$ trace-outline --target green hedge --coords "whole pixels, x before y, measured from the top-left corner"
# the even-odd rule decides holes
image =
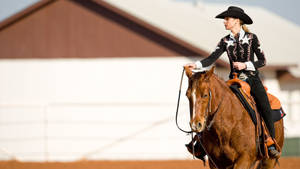
[[[300,156],[300,137],[296,137],[294,138],[285,138],[284,145],[282,152],[282,156]]]

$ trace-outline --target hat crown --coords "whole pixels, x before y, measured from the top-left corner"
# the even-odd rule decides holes
[[[216,18],[225,19],[223,18],[229,17],[238,18],[242,20],[244,24],[252,24],[253,22],[251,18],[246,14],[242,8],[235,6],[229,6],[227,10],[223,12],[216,16]]]
[[[235,11],[239,12],[244,13],[244,10],[241,8],[234,6],[230,6],[229,8],[228,6],[228,11]]]

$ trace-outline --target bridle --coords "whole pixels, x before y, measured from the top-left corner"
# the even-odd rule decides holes
[[[175,119],[176,124],[177,128],[183,132],[188,134],[192,134],[193,132],[197,133],[196,132],[191,130],[189,131],[187,131],[181,128],[178,124],[178,112],[180,103],[181,91],[183,78],[185,69],[183,69],[180,82],[179,93],[177,103]],[[209,125],[206,125],[206,128],[209,130],[212,125],[214,121],[215,116],[218,111],[220,106],[222,103],[224,99],[222,99],[220,103],[219,103],[217,108],[214,112],[213,114],[212,121],[211,119]],[[206,110],[206,115],[211,114],[212,110],[211,109],[211,104],[212,98],[211,100],[212,96],[210,88],[209,90],[209,100]],[[223,97],[224,96],[220,97],[223,98]]]
[[[177,128],[183,132],[191,135],[192,141],[193,139],[193,133],[196,133],[196,135],[201,134],[192,130],[188,131],[185,130],[181,128],[180,127],[178,124],[178,113],[180,101],[181,91],[183,78],[185,69],[183,67],[183,69],[180,82],[179,93],[177,103],[175,119],[176,124]],[[206,125],[207,130],[211,130],[210,129],[214,122],[216,114],[218,111],[224,99],[222,99],[220,103],[218,105],[217,109],[214,111],[212,119],[210,121],[209,125]],[[206,111],[207,115],[211,113],[211,96],[212,98],[211,90],[209,90],[209,102],[207,106]],[[199,138],[199,142],[203,148],[206,153],[206,154],[211,161],[214,165],[217,169],[218,168],[214,161],[212,159],[207,152],[201,141],[200,136]],[[194,146],[192,146],[193,148],[193,157],[195,158],[194,150]],[[223,98],[223,97],[224,96],[220,97]],[[207,120],[207,117],[206,118]]]
[[[208,125],[206,123],[206,129],[209,130],[210,130],[210,129],[213,124],[215,120],[216,115],[219,111],[220,106],[221,106],[224,99],[224,95],[226,94],[223,94],[221,98],[222,98],[222,99],[218,105],[217,109],[215,110],[210,121]],[[207,114],[211,114],[211,91],[209,91],[209,97],[210,95],[209,103],[208,108],[209,106],[209,110]],[[207,117],[206,118],[207,120]]]

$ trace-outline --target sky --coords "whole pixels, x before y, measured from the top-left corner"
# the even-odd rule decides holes
[[[181,1],[189,3],[194,3],[198,1],[201,3],[201,2],[206,3],[215,3],[228,4],[228,6],[232,5],[232,4],[236,5],[240,5],[241,8],[243,5],[258,6],[264,8],[290,21],[300,26],[300,0],[172,0],[175,1]]]
[[[39,1],[40,0],[0,0],[0,21],[1,21],[14,14],[15,14],[16,11],[20,11],[26,8],[32,4],[33,4]]]
[[[170,0],[173,1],[178,1],[190,3],[194,3],[198,1],[200,2],[207,3],[217,3],[228,4],[228,6],[232,5],[232,4],[241,6],[246,5],[257,6],[262,7],[296,24],[300,27],[300,0]],[[17,11],[21,11],[21,10],[38,1],[40,0],[1,0],[0,3],[0,21],[1,21],[8,17],[12,15]]]

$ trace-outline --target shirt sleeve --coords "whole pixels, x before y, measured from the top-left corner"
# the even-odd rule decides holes
[[[251,71],[255,71],[256,70],[252,62],[250,61],[246,62],[244,62],[246,65],[246,69],[245,70]]]
[[[263,50],[261,48],[260,43],[256,35],[254,33],[253,36],[253,50],[257,57],[257,62],[256,60],[253,64],[256,69],[260,68],[261,67],[265,66],[266,62],[265,56]]]
[[[213,64],[224,52],[226,48],[225,41],[224,43],[224,38],[220,40],[220,41],[213,52],[206,58],[200,61],[202,66],[205,67],[207,67]]]

